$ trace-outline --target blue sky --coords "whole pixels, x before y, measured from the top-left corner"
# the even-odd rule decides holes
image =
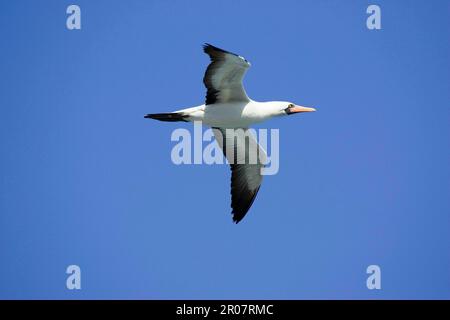
[[[11,1],[0,4],[0,33],[3,43],[0,53],[0,151],[0,298],[112,299],[185,299],[316,299],[413,299],[450,298],[450,170],[449,9],[449,1],[258,1],[258,5],[249,1],[76,1],[82,11],[82,30],[66,30],[66,8],[72,1]],[[170,111],[203,103],[204,89],[201,80],[209,58],[200,49],[204,41],[243,55],[253,64],[244,81],[249,95],[256,100],[286,100],[317,108],[319,112],[270,121],[257,127],[280,129],[280,170],[278,175],[266,177],[252,209],[239,225],[231,223],[228,168],[224,166],[190,165],[175,166],[170,159],[172,129],[192,126],[144,120],[145,113]],[[366,7],[374,2],[382,8],[382,30],[371,31],[366,28]],[[373,263],[382,267],[382,290],[367,290],[365,268]],[[66,266],[73,264],[81,266],[82,290],[66,290]]]

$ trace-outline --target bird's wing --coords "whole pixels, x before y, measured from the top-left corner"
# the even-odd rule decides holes
[[[235,129],[213,128],[215,137],[230,165],[232,173],[231,180],[231,204],[233,220],[236,223],[243,219],[250,208],[259,190],[262,180],[261,170],[264,166],[266,159],[266,154],[262,147],[258,144],[253,135],[248,129]]]
[[[248,102],[250,100],[247,95],[243,86],[242,81],[247,69],[250,67],[250,63],[242,57],[238,55],[213,46],[209,44],[205,44],[203,48],[205,53],[209,55],[211,62],[207,68],[203,80],[204,84],[207,90],[205,105],[211,104],[240,101]]]

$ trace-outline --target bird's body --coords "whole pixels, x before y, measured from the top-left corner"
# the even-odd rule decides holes
[[[144,117],[157,120],[171,122],[183,121],[188,122],[200,121],[204,124],[213,128],[216,139],[228,161],[232,170],[231,185],[232,206],[233,221],[237,223],[245,216],[252,204],[259,190],[262,180],[261,170],[264,166],[266,153],[247,129],[252,125],[279,116],[283,116],[297,113],[315,111],[315,109],[299,106],[289,102],[281,101],[255,102],[248,97],[242,84],[243,77],[251,64],[241,56],[210,45],[206,44],[203,51],[210,56],[211,61],[205,73],[203,81],[207,91],[205,104],[168,113],[148,114]]]
[[[186,121],[202,121],[203,124],[211,127],[228,128],[246,128],[256,123],[262,122],[275,116],[280,116],[278,105],[285,103],[288,104],[287,102],[274,101],[268,102],[257,102],[251,100],[247,102],[237,102],[219,103],[207,105],[203,105],[176,111],[176,112],[186,114]]]

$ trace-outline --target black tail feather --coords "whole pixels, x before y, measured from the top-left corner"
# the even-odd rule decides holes
[[[187,115],[185,115],[181,113],[158,113],[154,114],[148,114],[143,117],[157,120],[161,121],[172,122],[177,122],[182,121],[187,122]]]

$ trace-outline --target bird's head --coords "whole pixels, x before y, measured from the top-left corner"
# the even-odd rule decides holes
[[[255,116],[260,117],[259,121],[263,121],[271,118],[289,115],[306,112],[312,112],[317,110],[314,108],[306,107],[297,105],[291,102],[285,101],[270,101],[266,102],[260,102],[256,103],[255,110]]]
[[[290,115],[298,113],[309,112],[313,112],[317,110],[314,108],[307,107],[296,105],[295,104],[290,102],[286,102],[281,106],[282,110],[282,115]]]

